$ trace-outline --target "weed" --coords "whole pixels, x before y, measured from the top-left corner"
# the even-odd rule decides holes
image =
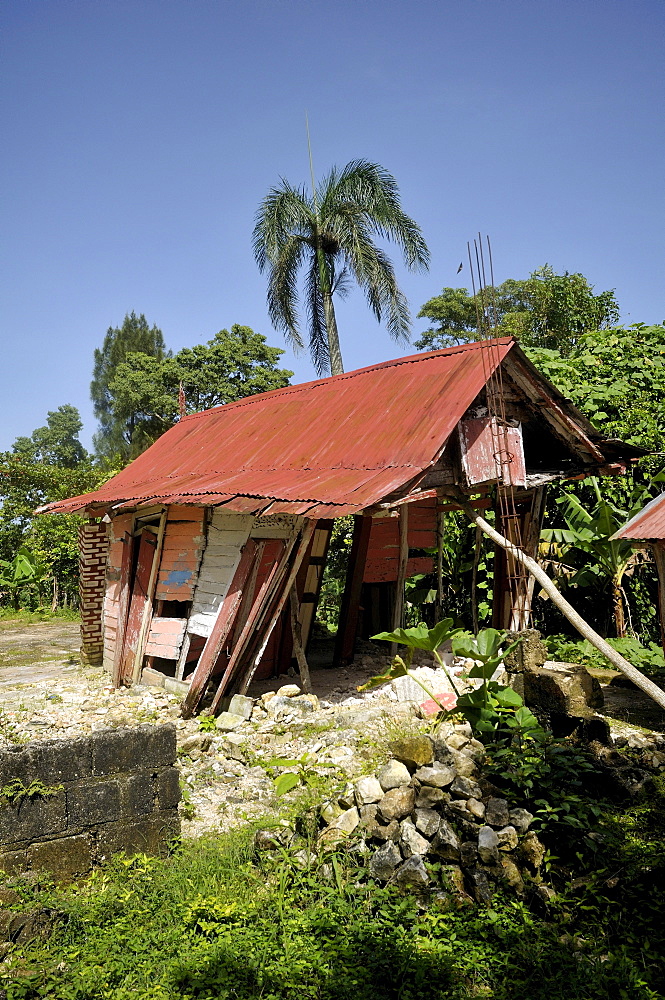
[[[33,780],[27,787],[20,779],[16,778],[9,782],[0,789],[0,799],[14,806],[19,806],[24,799],[42,799],[55,796],[58,792],[64,790],[62,785],[47,786],[38,780]]]

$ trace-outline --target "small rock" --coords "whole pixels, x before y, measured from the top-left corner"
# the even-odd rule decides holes
[[[370,873],[372,877],[381,881],[388,881],[392,876],[395,870],[402,860],[402,857],[399,849],[392,841],[388,841],[385,845],[380,848],[373,856],[370,861]]]
[[[353,807],[344,812],[331,823],[326,828],[320,835],[319,840],[325,843],[335,843],[345,838],[356,829],[360,821],[360,817],[357,809]]]
[[[473,777],[477,771],[477,766],[474,760],[466,754],[460,751],[450,748],[450,752],[452,759],[452,763],[458,775],[462,777]]]
[[[396,885],[405,890],[421,890],[427,887],[430,881],[430,877],[426,869],[421,856],[417,855],[411,855],[395,872],[391,880]]]
[[[481,905],[490,905],[492,900],[492,895],[486,873],[480,869],[472,869],[467,872],[467,879],[474,899]]]
[[[347,783],[343,791],[338,800],[340,805],[344,809],[351,808],[355,803],[355,791],[354,787],[351,783]]]
[[[426,837],[432,837],[438,830],[440,821],[440,817],[438,813],[430,808],[420,808],[416,807],[414,815],[416,828]]]
[[[381,824],[376,820],[367,831],[368,835],[374,839],[378,840],[398,842],[401,832],[400,826],[398,820],[391,820],[387,825]]]
[[[438,830],[431,843],[431,848],[432,852],[446,860],[458,861],[459,857],[460,844],[457,836],[451,825],[445,819],[441,819]]]
[[[499,842],[499,849],[502,851],[507,851],[514,850],[518,844],[518,837],[517,832],[514,827],[509,825],[500,830],[497,831],[497,835]]]
[[[394,819],[400,819],[408,815],[413,811],[415,803],[415,791],[411,788],[402,786],[388,790],[378,805],[378,813],[388,822]]]
[[[277,690],[276,695],[281,697],[290,698],[294,698],[302,694],[300,687],[294,684],[288,684],[282,686]]]
[[[453,894],[460,903],[472,905],[473,901],[466,891],[464,875],[461,868],[457,865],[447,865],[441,872],[447,887]]]
[[[372,828],[376,823],[376,819],[378,808],[375,804],[368,804],[359,806],[360,825],[365,829]]]
[[[528,831],[519,846],[519,853],[521,858],[536,871],[540,868],[545,856],[545,847],[533,831]]]
[[[528,810],[519,808],[509,810],[510,824],[516,829],[519,834],[523,834],[527,832],[528,828],[533,821],[534,817]]]
[[[195,733],[183,740],[179,747],[182,752],[187,753],[195,749],[202,750],[207,750],[210,745],[211,741],[210,735],[203,733]]]
[[[244,717],[240,715],[233,714],[229,712],[223,712],[216,718],[216,728],[221,731],[231,731],[235,729],[246,721]]]
[[[482,820],[485,815],[485,806],[479,799],[472,797],[466,801],[466,809],[476,818]]]
[[[374,776],[370,776],[359,779],[355,784],[355,801],[358,806],[379,802],[384,797],[384,791],[379,781]]]
[[[416,800],[416,807],[419,808],[431,809],[449,799],[449,795],[441,789],[423,785],[418,793]]]
[[[264,708],[270,700],[276,696],[276,691],[268,691],[261,695],[260,700]]]
[[[319,709],[320,705],[318,697],[314,694],[308,693],[310,694],[302,694],[293,698],[293,701],[303,709],[306,713],[316,711]]]
[[[467,777],[457,776],[450,787],[451,794],[457,798],[465,799],[474,798],[479,799],[483,796],[479,784]]]
[[[272,850],[285,845],[288,838],[288,832],[282,829],[261,829],[256,832],[254,840],[254,844],[256,849],[261,851],[266,850]]]
[[[485,820],[487,824],[496,827],[506,827],[510,822],[510,813],[508,804],[506,800],[501,798],[490,797],[486,804]]]
[[[228,709],[229,713],[242,716],[244,719],[248,720],[251,718],[254,705],[251,698],[236,693],[231,699]]]
[[[499,860],[499,839],[495,831],[489,826],[485,825],[480,828],[478,836],[478,852],[481,860],[486,864],[496,864]]]
[[[472,841],[464,841],[460,847],[460,860],[463,867],[471,867],[476,865],[478,861],[478,854],[477,845]]]
[[[422,836],[411,822],[407,820],[401,824],[400,843],[404,857],[410,857],[414,855],[424,856],[429,851],[430,847],[429,841]]]
[[[466,800],[461,800],[452,800],[447,804],[447,808],[453,811],[456,816],[460,816],[465,820],[470,821],[473,819],[472,814],[467,810]]]
[[[393,741],[390,746],[393,757],[410,768],[414,769],[429,764],[434,760],[432,740],[426,736],[414,736]]]
[[[419,768],[415,773],[415,777],[422,785],[426,785],[442,789],[450,785],[455,778],[455,770],[449,766],[439,764],[432,767],[427,766]]]
[[[342,814],[343,810],[335,801],[327,801],[322,804],[320,812],[323,819],[326,824],[329,825]]]
[[[520,871],[513,861],[507,858],[501,858],[498,872],[499,876],[511,889],[519,894],[523,893],[524,887],[524,883]]]
[[[457,732],[453,732],[446,741],[449,747],[453,749],[460,750],[469,743],[469,739],[467,736]]]
[[[386,792],[404,785],[408,785],[411,779],[410,773],[405,765],[399,761],[391,759],[379,771],[377,777],[382,789]]]

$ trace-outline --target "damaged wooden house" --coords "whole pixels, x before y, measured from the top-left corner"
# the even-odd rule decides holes
[[[81,529],[82,643],[89,660],[102,658],[116,685],[137,682],[147,666],[188,683],[184,711],[194,713],[211,684],[214,711],[228,694],[245,691],[253,678],[285,673],[296,653],[303,669],[334,519],[351,513],[355,525],[335,651],[336,665],[351,661],[355,639],[401,623],[405,578],[435,568],[443,514],[462,497],[485,509],[494,505],[497,526],[532,553],[536,551],[547,483],[555,479],[619,473],[642,452],[603,436],[535,369],[512,338],[504,338],[413,355],[317,381],[279,389],[185,417],[124,470],[95,492],[48,505],[41,510],[83,513],[89,520]],[[493,621],[499,627],[520,628],[528,626],[532,584],[498,550]]]

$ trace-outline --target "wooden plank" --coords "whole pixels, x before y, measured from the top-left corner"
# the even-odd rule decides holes
[[[122,662],[125,633],[130,601],[130,586],[134,540],[131,531],[126,531],[122,540],[123,545],[122,562],[120,573],[120,595],[118,603],[117,623],[113,664],[112,681],[113,687],[117,687],[121,684],[122,672]]]
[[[149,633],[151,619],[153,611],[153,601],[156,585],[157,570],[160,562],[166,523],[166,513],[162,511],[156,536],[156,546],[150,570],[146,596],[132,670],[132,684],[136,684],[140,678],[143,661],[145,644]]]
[[[294,651],[298,666],[302,690],[306,693],[311,693],[311,679],[308,664],[303,647],[302,638],[302,629],[300,621],[301,610],[299,606],[296,587],[294,585],[290,591],[290,619]]]
[[[155,534],[145,529],[137,541],[139,546],[138,557],[132,588],[126,627],[124,636],[120,680],[124,683],[132,683],[134,658],[138,644],[143,618],[143,614],[148,595],[148,587],[157,545]]]
[[[191,643],[191,632],[186,632],[181,646],[180,653],[176,667],[175,677],[178,681],[183,679],[187,658]]]
[[[354,515],[354,531],[340,613],[339,625],[335,643],[334,662],[336,666],[346,665],[353,659],[361,592],[373,518],[362,515]]]
[[[212,630],[205,645],[193,675],[188,693],[183,703],[182,714],[186,718],[194,714],[199,704],[233,624],[242,598],[243,591],[257,552],[257,544],[249,538],[245,545],[237,568]]]
[[[399,529],[400,549],[393,618],[393,630],[403,627],[404,597],[404,587],[407,573],[408,555],[409,551],[408,540],[409,506],[405,505],[400,508],[399,517]]]

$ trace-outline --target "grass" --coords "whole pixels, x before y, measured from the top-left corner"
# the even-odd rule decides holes
[[[33,610],[8,608],[3,606],[0,610],[0,630],[11,628],[19,624],[36,624],[44,622],[75,622],[80,620],[80,611],[73,609],[59,609],[54,612],[47,608],[40,608]]]

